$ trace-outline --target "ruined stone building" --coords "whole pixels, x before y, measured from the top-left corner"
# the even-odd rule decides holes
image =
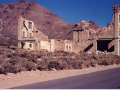
[[[113,13],[112,20],[113,27],[110,31],[106,31],[102,34],[104,35],[98,35],[97,39],[96,40],[96,45],[94,45],[96,49],[97,50],[101,51],[105,51],[106,50],[108,52],[114,52],[119,55],[120,53],[120,47],[119,49],[120,45],[120,11],[118,5],[115,5],[111,8],[113,9]]]
[[[56,50],[61,50],[65,51],[72,52],[75,50],[75,52],[78,51],[74,49],[73,45],[75,45],[77,44],[72,42],[74,41],[66,40],[62,40],[52,39],[48,39],[48,36],[44,35],[41,31],[37,30],[37,29],[34,24],[35,23],[29,20],[24,19],[21,15],[18,20],[18,47],[21,48],[27,49],[30,50],[47,50],[51,52],[54,52]]]
[[[81,51],[90,52],[101,51],[114,52],[119,55],[120,51],[120,17],[120,13],[118,5],[114,5],[113,8],[114,13],[113,14],[112,20],[113,28],[111,30],[107,31],[107,30],[101,35],[98,34],[98,36],[94,38],[92,37],[91,36],[89,30],[86,30],[88,29],[80,26],[81,25],[76,24],[72,31],[73,35],[73,39],[72,40],[68,40],[52,39],[48,39],[48,36],[45,35],[39,30],[35,27],[34,22],[25,19],[21,16],[19,17],[18,22],[18,47],[21,48],[32,50],[47,50],[51,52],[54,52],[56,50],[61,50],[69,52],[76,52],[76,53]]]

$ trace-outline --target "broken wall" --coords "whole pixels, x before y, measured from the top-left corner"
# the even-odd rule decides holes
[[[63,51],[65,50],[65,44],[64,40],[55,40],[55,44],[54,42],[55,46],[54,44],[55,50],[60,51],[58,50]]]

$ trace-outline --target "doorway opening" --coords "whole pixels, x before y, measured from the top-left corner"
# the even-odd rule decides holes
[[[25,43],[23,42],[21,42],[21,48],[23,49],[25,45]]]
[[[97,50],[105,52],[103,51],[112,52],[114,51],[114,43],[112,41],[114,40],[97,40]]]

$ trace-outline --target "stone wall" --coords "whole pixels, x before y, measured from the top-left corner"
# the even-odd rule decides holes
[[[40,41],[40,50],[46,50],[50,51],[50,42],[48,41]]]
[[[65,44],[64,40],[55,40],[55,47],[54,45],[55,49],[55,50],[59,51],[60,50],[64,51],[65,49]]]
[[[48,40],[48,36],[44,35],[40,30],[36,30],[38,29],[34,26],[34,34],[33,32],[34,36],[35,37],[39,40],[38,41],[42,40],[47,41]]]
[[[76,42],[80,41],[79,40],[79,31],[73,31],[73,40]]]
[[[80,46],[78,42],[73,42],[72,45],[72,51],[76,53],[80,52],[81,50]]]

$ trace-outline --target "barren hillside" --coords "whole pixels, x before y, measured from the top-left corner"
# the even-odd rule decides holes
[[[12,35],[17,36],[17,28],[18,20],[18,16],[21,15],[25,18],[33,21],[34,22],[36,27],[45,34],[48,35],[49,38],[57,38],[57,36],[61,35],[67,31],[68,29],[68,23],[66,22],[61,18],[55,14],[51,11],[38,4],[35,2],[13,2],[15,3],[7,4],[0,4],[0,20],[2,24],[1,29],[1,34],[6,37],[10,37]]]
[[[62,19],[62,18],[55,14],[51,11],[42,6],[35,2],[13,2],[15,3],[5,4],[0,4],[0,26],[1,24],[0,31],[0,41],[4,38],[5,42],[4,44],[6,44],[6,40],[7,42],[12,44],[17,45],[17,32],[18,20],[18,16],[21,15],[25,18],[33,21],[34,22],[36,27],[46,35],[51,39],[53,38],[56,39],[56,38],[61,39],[72,39],[72,30],[75,24],[69,24]],[[103,28],[98,25],[97,25],[92,21],[87,22],[83,20],[81,22],[77,23],[78,25],[83,27],[87,29],[88,30],[90,30],[90,34],[93,38],[99,34],[103,34],[103,31],[107,29],[107,30],[110,29],[108,26]],[[4,42],[0,42],[0,43],[1,44]]]

